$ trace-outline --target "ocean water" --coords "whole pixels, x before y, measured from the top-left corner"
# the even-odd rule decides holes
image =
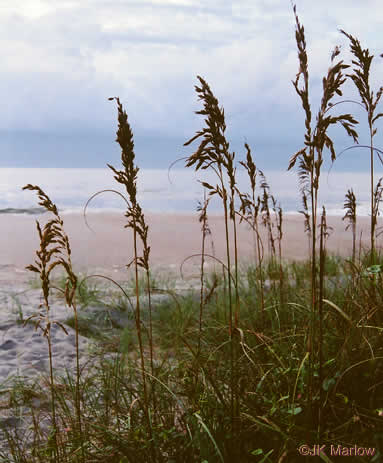
[[[36,193],[31,191],[22,191],[22,187],[28,183],[40,186],[57,206],[62,213],[81,212],[89,198],[96,193],[103,190],[112,189],[124,194],[124,188],[114,180],[112,171],[107,168],[72,169],[68,168],[0,168],[0,213],[33,213],[38,211],[38,199]],[[184,169],[161,170],[157,169],[141,169],[137,181],[138,199],[145,212],[195,213],[199,201],[203,201],[204,193],[200,180],[216,185],[217,179],[213,172],[200,172],[196,173],[192,170]],[[329,174],[323,171],[320,182],[320,196],[319,207],[325,204],[328,215],[344,215],[343,206],[347,189],[353,188],[357,201],[357,213],[361,216],[369,216],[369,196],[370,180],[368,172],[337,172],[333,171]],[[278,171],[264,171],[272,193],[285,213],[295,213],[302,209],[302,204],[296,172]],[[96,195],[90,202],[87,208],[87,212],[114,211],[122,211],[126,209],[126,204],[120,196],[111,192],[105,192]],[[244,170],[237,170],[238,187],[243,192],[250,191],[247,176]],[[209,205],[210,213],[221,213],[221,206],[219,200],[214,198]],[[378,175],[374,182],[378,182]]]

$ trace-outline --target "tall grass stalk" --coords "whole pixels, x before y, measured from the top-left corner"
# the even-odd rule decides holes
[[[302,200],[303,210],[299,211],[304,217],[304,223],[305,229],[304,229],[307,234],[308,238],[308,247],[310,259],[312,254],[311,247],[312,238],[311,229],[311,218],[308,206],[308,200],[306,192],[303,188],[301,192],[302,196]]]
[[[326,253],[326,249],[325,245],[328,234],[328,229],[326,219],[326,211],[323,205],[320,227],[320,247],[319,260],[320,258],[319,267],[319,316],[318,345],[319,355],[318,353],[319,361],[319,395],[318,418],[318,438],[322,439],[323,424],[322,420],[323,400],[323,365],[324,361],[323,354],[323,321],[324,317],[323,310],[323,301],[325,296],[324,292],[325,274]]]
[[[207,215],[207,209],[210,198],[206,200],[206,193],[204,190],[204,201],[203,205],[199,205],[198,210],[200,211],[199,222],[202,223],[202,233],[201,256],[200,284],[200,301],[199,324],[198,347],[197,355],[200,355],[201,344],[202,330],[203,310],[205,302],[204,291],[204,278],[205,274],[204,270],[205,264],[205,248],[206,236],[212,234],[208,224]]]
[[[253,231],[255,237],[256,247],[256,258],[255,265],[259,276],[260,286],[261,308],[261,312],[262,326],[264,322],[264,311],[265,307],[264,294],[263,261],[263,245],[260,237],[258,223],[258,216],[261,209],[261,200],[259,196],[256,198],[256,179],[258,172],[256,165],[253,160],[250,147],[246,142],[245,147],[247,152],[246,157],[246,161],[240,161],[240,164],[245,168],[249,178],[251,191],[251,195],[240,192],[237,188],[237,193],[240,200],[240,207],[238,212],[237,212],[240,217],[240,223],[244,220],[249,224]]]
[[[377,228],[377,219],[380,214],[380,204],[382,201],[383,191],[382,180],[383,182],[383,177],[381,177],[377,183],[374,189],[373,194],[373,205],[374,231],[375,235],[374,238],[376,241],[377,235],[378,237]]]
[[[219,185],[213,186],[206,182],[201,182],[203,187],[209,190],[209,196],[218,195],[222,201],[224,212],[224,220],[226,244],[227,275],[228,285],[230,354],[231,398],[231,422],[233,431],[235,426],[235,419],[238,415],[235,372],[235,352],[233,340],[234,332],[239,316],[238,271],[238,264],[235,210],[235,193],[236,187],[234,161],[235,154],[229,152],[229,144],[225,137],[226,124],[224,110],[219,108],[218,101],[205,80],[201,77],[197,76],[201,86],[195,86],[195,90],[204,104],[204,108],[195,114],[207,116],[205,120],[207,127],[197,133],[183,145],[187,146],[197,139],[203,137],[198,149],[186,159],[186,167],[195,166],[195,170],[211,168],[219,178]],[[235,274],[235,313],[233,313],[232,287],[229,224],[230,219],[233,223],[233,227],[235,254],[234,258]],[[229,195],[226,185],[229,181]]]
[[[357,221],[356,202],[356,198],[352,188],[347,191],[344,204],[344,209],[346,210],[345,214],[341,220],[345,220],[347,219],[350,223],[345,227],[347,231],[351,226],[352,234],[352,263],[355,264],[356,248],[356,227]]]
[[[283,218],[282,217],[282,211],[281,207],[277,207],[276,198],[271,194],[269,185],[263,172],[259,169],[259,174],[261,178],[261,187],[263,191],[262,197],[260,199],[262,223],[267,230],[268,234],[269,256],[269,261],[272,267],[273,271],[269,276],[271,277],[274,292],[276,287],[275,279],[276,281],[274,269],[279,268],[279,289],[280,303],[282,306],[283,300],[282,288],[283,284],[282,259],[282,248],[281,243],[283,234],[282,225]],[[274,216],[275,224],[272,218],[270,210],[270,200]],[[276,226],[277,232],[276,236],[274,236],[273,230]],[[278,257],[277,259],[276,240],[278,243]]]
[[[284,302],[284,275],[282,261],[282,249],[283,227],[283,214],[282,209],[279,205],[277,209],[274,202],[274,211],[276,219],[277,234],[278,246],[279,270],[279,285],[280,305],[282,309]],[[274,201],[274,196],[273,199]]]
[[[136,307],[135,314],[136,328],[139,345],[142,378],[144,397],[144,406],[151,446],[153,459],[155,454],[153,444],[152,428],[149,411],[149,403],[147,386],[144,350],[142,337],[141,322],[140,294],[139,287],[139,275],[138,271],[139,267],[145,268],[147,279],[147,288],[149,295],[149,333],[150,355],[151,368],[153,373],[153,354],[152,331],[149,262],[149,258],[150,248],[147,243],[148,226],[146,225],[143,212],[137,200],[137,176],[139,169],[134,163],[135,157],[133,135],[128,119],[127,115],[118,97],[113,97],[108,100],[116,99],[118,111],[118,127],[116,140],[121,148],[121,158],[124,170],[117,170],[112,166],[108,164],[108,167],[114,172],[116,181],[124,186],[129,197],[130,204],[125,214],[128,222],[125,226],[133,230],[134,265],[135,279]],[[138,235],[140,237],[144,247],[143,252],[143,256],[138,257],[137,240]]]
[[[340,53],[339,48],[335,49],[331,57],[331,65],[323,81],[323,94],[320,107],[317,114],[316,124],[313,131],[311,127],[312,113],[309,100],[309,82],[308,63],[304,27],[300,24],[294,4],[293,8],[296,21],[296,39],[298,51],[299,71],[293,84],[295,89],[301,100],[305,115],[305,125],[306,129],[304,147],[292,156],[289,163],[288,170],[292,169],[299,159],[299,166],[298,174],[301,186],[301,191],[308,192],[311,205],[311,232],[312,236],[311,248],[312,252],[311,261],[311,308],[312,314],[309,341],[311,380],[309,388],[310,400],[312,404],[313,390],[312,380],[313,376],[313,360],[312,355],[313,351],[314,325],[318,297],[317,292],[316,243],[317,210],[318,206],[318,196],[321,167],[323,163],[323,151],[326,147],[331,152],[331,161],[335,162],[336,156],[332,139],[327,135],[327,131],[330,126],[340,124],[351,137],[357,142],[357,133],[353,127],[357,122],[351,114],[343,114],[336,116],[326,115],[333,105],[332,100],[335,94],[342,96],[341,88],[346,79],[343,75],[343,71],[349,67],[340,61],[334,64],[335,57]],[[301,88],[299,83],[302,76],[303,84]]]
[[[85,462],[84,449],[84,442],[82,428],[81,403],[80,392],[80,377],[78,324],[77,308],[75,301],[75,296],[77,285],[77,278],[73,270],[71,258],[71,249],[68,237],[64,230],[64,225],[56,207],[42,189],[35,185],[28,184],[22,188],[24,189],[36,191],[39,199],[39,204],[54,215],[54,219],[47,222],[42,231],[38,220],[36,223],[40,239],[40,250],[36,251],[37,259],[34,265],[29,265],[27,269],[40,274],[44,298],[44,302],[46,313],[44,334],[47,338],[49,355],[50,381],[52,407],[52,411],[54,450],[55,459],[58,458],[56,409],[55,390],[53,371],[53,357],[51,335],[51,325],[56,324],[68,334],[66,330],[62,324],[56,321],[51,321],[49,315],[50,309],[49,300],[49,296],[51,284],[50,275],[53,269],[58,266],[64,267],[67,275],[65,286],[65,297],[67,305],[74,310],[75,330],[76,370],[75,404],[77,421],[79,435],[79,443],[81,450],[82,461]],[[43,319],[40,314],[36,327],[39,327]]]
[[[379,88],[375,97],[373,91],[370,86],[370,68],[374,55],[370,55],[369,50],[362,48],[359,40],[342,30],[339,31],[350,40],[350,50],[356,59],[351,61],[354,66],[353,73],[348,75],[352,80],[357,89],[361,99],[362,105],[366,110],[369,129],[370,145],[370,191],[371,223],[370,228],[371,264],[375,261],[375,242],[376,212],[374,209],[374,150],[373,139],[377,132],[377,128],[374,125],[377,120],[383,116],[383,113],[376,114],[375,111],[383,92],[383,86]]]
[[[247,152],[246,155],[246,161],[241,161],[239,162],[245,169],[248,175],[250,183],[251,191],[251,196],[247,193],[243,194],[237,188],[237,193],[240,199],[241,203],[239,213],[243,215],[240,216],[240,223],[246,216],[247,219],[252,221],[252,226],[254,238],[254,242],[256,242],[256,238],[257,218],[259,207],[257,209],[255,198],[256,185],[257,169],[252,157],[251,152],[250,146],[246,142],[244,145]],[[255,249],[255,257],[260,259],[260,255],[257,253],[257,249]]]
[[[273,196],[270,193],[270,188],[268,184],[265,176],[263,172],[259,170],[259,172],[261,179],[261,188],[263,192],[260,202],[261,206],[260,210],[262,219],[262,223],[267,230],[268,234],[269,256],[271,260],[275,260],[276,254],[275,241],[272,229],[272,223],[270,211],[269,200],[274,200]]]

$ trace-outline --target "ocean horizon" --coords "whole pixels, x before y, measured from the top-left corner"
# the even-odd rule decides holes
[[[125,195],[124,187],[114,180],[113,173],[109,168],[0,168],[0,213],[37,213],[41,211],[36,193],[28,190],[23,192],[22,187],[28,184],[39,185],[63,213],[82,213],[87,202],[93,195],[103,190],[114,190]],[[204,189],[198,180],[209,182],[215,186],[218,182],[213,172],[202,171],[197,173],[191,170],[175,168],[169,171],[165,169],[141,169],[138,174],[137,185],[138,199],[144,212],[156,213],[191,214],[196,213],[198,202],[204,202]],[[326,207],[327,215],[343,216],[345,212],[343,207],[347,190],[352,188],[356,196],[358,216],[366,216],[370,215],[370,176],[368,172],[341,172],[331,171],[322,173],[320,181],[319,208]],[[285,214],[293,214],[303,209],[297,173],[293,171],[270,170],[264,172],[270,191]],[[118,194],[107,191],[96,195],[87,206],[87,212],[123,212],[126,208],[126,203]],[[244,169],[237,169],[238,186],[241,192],[250,192],[248,178]],[[216,214],[221,213],[221,206],[218,198],[213,198],[209,205],[209,212]],[[261,194],[259,175],[257,193]],[[378,174],[375,178],[375,185],[379,178]]]

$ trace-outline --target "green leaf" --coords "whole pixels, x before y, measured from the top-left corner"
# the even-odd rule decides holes
[[[293,407],[287,411],[288,414],[293,415],[297,415],[302,412],[302,408],[300,407]]]
[[[337,393],[336,396],[342,398],[345,404],[347,404],[349,400],[348,397],[343,394],[339,393]]]
[[[224,459],[220,450],[216,442],[209,429],[202,419],[200,415],[196,412],[193,415],[195,416],[204,430],[205,430],[213,444],[219,457],[222,462],[223,463],[224,463]]]
[[[329,365],[335,361],[335,358],[331,358],[333,359],[330,359],[324,363],[324,366],[328,366]]]
[[[257,450],[253,450],[251,453],[251,455],[257,456],[255,455],[261,455],[263,454],[263,450],[261,449],[255,449]]]
[[[381,272],[382,270],[382,266],[377,264],[372,266],[371,266],[366,269],[367,274],[377,274]]]
[[[268,461],[268,456],[272,454],[270,453],[273,453],[274,449],[270,450],[267,454],[266,453],[260,462],[258,463],[265,463],[266,461],[267,459]]]
[[[352,321],[348,315],[338,306],[331,301],[327,300],[328,299],[323,299],[323,302],[327,303],[329,305],[336,310],[347,320],[351,323],[352,323]]]
[[[334,378],[326,378],[323,382],[322,386],[325,391],[327,392],[336,382]]]

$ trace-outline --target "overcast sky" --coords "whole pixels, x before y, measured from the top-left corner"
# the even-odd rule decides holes
[[[0,38],[1,54],[0,93],[1,97],[0,126],[0,166],[47,167],[104,167],[106,163],[118,163],[119,150],[115,140],[117,110],[115,102],[108,101],[109,96],[119,96],[127,113],[135,136],[137,161],[142,167],[168,167],[169,163],[192,151],[194,146],[182,149],[182,144],[203,126],[203,118],[193,113],[201,107],[194,89],[197,74],[204,77],[225,110],[229,138],[239,156],[244,155],[243,142],[245,138],[251,144],[260,168],[285,169],[292,154],[303,145],[304,116],[300,101],[291,83],[298,71],[294,15],[289,0],[137,0],[0,0]],[[296,0],[297,13],[305,29],[309,60],[312,109],[316,114],[322,91],[322,77],[326,74],[334,45],[342,45],[342,59],[350,60],[348,40],[337,30],[341,28],[359,38],[363,47],[375,55],[372,65],[372,88],[383,85],[383,60],[379,56],[383,51],[382,26],[383,8],[382,0],[324,0],[320,1]],[[344,154],[339,160],[339,169],[368,167],[368,152],[358,149]],[[360,143],[369,143],[364,113],[358,112],[356,105],[344,104],[341,112],[353,112],[364,120],[360,125]],[[352,143],[339,127],[332,132],[338,152]],[[344,95],[358,100],[353,86],[345,86]],[[375,144],[383,149],[383,139],[378,133]],[[383,119],[379,119],[378,130],[383,134]]]

